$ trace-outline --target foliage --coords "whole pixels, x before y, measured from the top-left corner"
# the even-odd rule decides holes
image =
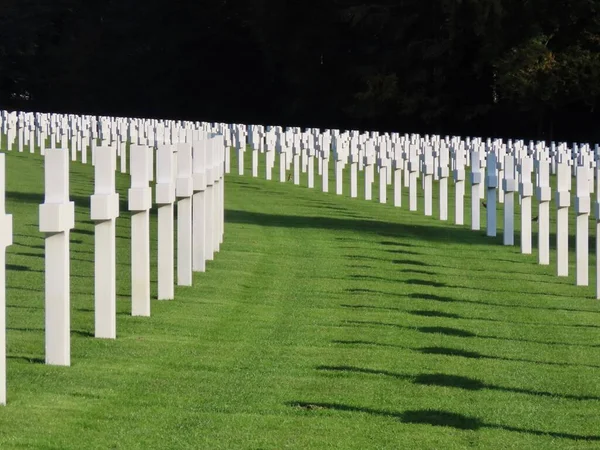
[[[595,113],[600,95],[600,8],[596,0],[413,0],[389,1],[323,0],[315,3],[277,0],[172,2],[156,0],[140,3],[133,0],[90,2],[63,0],[50,3],[38,0],[9,0],[0,7],[0,105],[13,108],[215,120],[351,127],[368,126],[398,129],[398,124],[417,127],[440,127],[449,132],[470,129],[486,132],[495,117],[513,117],[516,111],[532,120],[528,133],[536,136],[537,118],[552,120],[553,115],[565,112]]]

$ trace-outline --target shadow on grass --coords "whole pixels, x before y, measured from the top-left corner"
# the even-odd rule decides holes
[[[453,388],[457,388],[471,391],[492,390],[504,392],[536,396],[540,396],[573,400],[585,401],[592,400],[600,400],[600,397],[595,396],[564,394],[560,394],[543,391],[536,391],[527,389],[507,387],[488,384],[476,379],[468,377],[440,373],[430,374],[409,375],[385,370],[372,369],[350,366],[318,366],[316,369],[320,371],[340,372],[366,374],[373,375],[380,375],[408,381],[418,385]]]
[[[443,312],[431,310],[414,310],[412,311],[407,311],[409,314],[417,316],[426,317],[441,318],[458,319],[475,320],[470,318],[466,318],[457,314]]]
[[[435,326],[437,327],[412,327],[391,323],[372,321],[347,320],[343,322],[351,326],[362,326],[391,327],[411,331],[416,331],[427,334],[432,334],[441,335],[449,337],[475,338],[489,339],[512,342],[520,342],[547,345],[574,347],[596,348],[600,347],[600,344],[588,344],[532,340],[534,339],[514,338],[502,337],[491,335],[478,334],[465,330],[457,328]]]
[[[422,253],[406,250],[398,249],[392,249],[390,250],[384,250],[388,253],[397,254],[410,255],[419,256],[417,255],[422,255]]]
[[[7,359],[12,360],[18,360],[33,364],[45,364],[45,359],[43,358],[36,357],[20,356],[14,355],[16,356],[9,355],[8,354]]]
[[[6,270],[24,272],[45,274],[45,270],[32,269],[32,268],[26,266],[10,264],[6,264]],[[77,278],[81,278],[85,279],[94,278],[94,275],[85,275],[75,274],[71,270],[70,277]],[[87,262],[89,261],[74,259],[76,258],[71,258],[71,260],[74,260]]]
[[[564,439],[575,440],[600,441],[600,436],[594,435],[582,435],[560,432],[542,431],[483,422],[480,419],[442,410],[409,410],[401,412],[360,407],[336,403],[325,403],[292,401],[286,405],[308,411],[328,410],[361,413],[395,419],[403,423],[417,425],[426,425],[448,427],[460,430],[476,431],[485,428],[490,428],[513,432],[524,433],[540,436],[545,436]]]
[[[470,359],[489,359],[503,361],[528,363],[567,367],[586,367],[595,369],[600,368],[600,366],[587,364],[554,362],[550,361],[541,361],[518,358],[503,357],[487,355],[476,352],[444,347],[422,347],[424,348],[412,349],[423,354],[434,355],[460,357]]]
[[[346,267],[350,268],[363,269],[374,269],[374,267],[366,265],[356,264],[350,264]]]
[[[455,228],[448,228],[440,226],[412,225],[394,222],[387,222],[361,219],[355,220],[350,220],[327,217],[311,217],[292,215],[269,214],[239,210],[225,209],[225,220],[230,223],[250,224],[271,227],[308,228],[356,231],[367,232],[394,238],[409,238],[430,241],[445,242],[450,241],[474,244],[489,244],[490,240],[484,236],[478,235],[467,229]],[[364,242],[357,239],[337,238],[343,240],[355,242]],[[402,245],[394,242],[393,245]]]
[[[7,327],[6,329],[11,331],[30,332],[45,332],[45,328],[25,328],[11,327]],[[88,331],[72,329],[70,331],[71,334],[74,334],[87,337],[94,337],[94,333]]]
[[[485,359],[501,361],[526,363],[527,364],[556,366],[563,367],[583,367],[595,369],[600,368],[600,366],[587,364],[562,362],[545,361],[516,358],[504,357],[482,354],[477,352],[445,347],[434,347],[412,348],[406,347],[401,345],[363,340],[332,340],[331,343],[339,345],[348,345],[352,346],[359,345],[387,348],[396,348],[416,352],[427,355],[433,355],[457,357],[480,360]]]
[[[384,277],[380,277],[375,275],[352,274],[347,276],[348,278],[356,280],[380,281],[384,281],[390,283],[400,283],[403,281],[397,279]],[[400,272],[421,275],[438,275],[434,272],[429,272],[425,270],[411,269],[401,269]],[[371,267],[368,268],[371,269]]]
[[[6,264],[5,269],[11,271],[23,271],[27,272],[28,271],[33,271],[29,267],[20,265],[10,264]]]
[[[359,289],[347,289],[344,291],[353,294],[370,294],[378,296],[385,296],[397,298],[406,298],[420,300],[433,301],[447,303],[464,303],[481,305],[486,306],[511,308],[520,309],[528,309],[554,311],[578,312],[600,314],[600,311],[594,310],[558,307],[546,306],[532,306],[516,304],[498,303],[493,302],[464,299],[457,299],[452,297],[423,293],[401,294],[393,292],[388,292],[364,288]],[[571,325],[582,327],[595,327],[594,325]]]
[[[382,347],[399,348],[406,349],[408,348],[395,344],[381,343],[369,341],[359,340],[333,340],[331,341],[333,344],[348,345],[360,345],[373,346]]]
[[[498,303],[492,302],[463,299],[457,299],[446,296],[440,296],[433,294],[414,293],[412,294],[408,294],[408,298],[419,300],[437,301],[447,303],[453,302],[475,304],[487,306],[501,307],[521,309],[528,309],[552,311],[579,312],[598,314],[600,314],[600,311],[595,310],[571,308],[544,306],[534,306],[515,304]],[[401,296],[398,294],[383,292],[376,292],[381,295]],[[587,325],[579,325],[584,327]]]
[[[395,307],[371,306],[373,305],[359,305],[341,304],[340,306],[343,308],[353,309],[360,310],[372,310],[387,311],[402,312],[406,312],[404,309]]]
[[[409,247],[413,247],[415,246],[409,243],[400,242],[388,241],[382,241],[378,243],[384,246],[392,246]]]

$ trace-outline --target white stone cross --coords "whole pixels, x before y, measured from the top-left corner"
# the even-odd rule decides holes
[[[365,200],[372,200],[372,187],[374,168],[375,161],[375,157],[373,145],[371,141],[367,141],[365,145],[365,151],[363,159],[364,167],[364,184],[365,182],[364,196]]]
[[[238,171],[239,175],[244,175],[244,155],[246,148],[246,131],[240,127],[237,134],[238,158]]]
[[[519,193],[521,200],[521,230],[520,234],[521,252],[524,254],[532,254],[532,207],[533,185],[531,181],[531,176],[533,169],[533,161],[531,157],[527,156],[523,156],[520,163],[520,174]]]
[[[576,286],[587,286],[589,282],[589,246],[588,242],[589,236],[589,218],[591,203],[590,199],[589,178],[589,167],[585,166],[577,166],[576,171],[576,197],[575,202],[576,224]]]
[[[473,150],[471,154],[471,228],[473,230],[480,230],[481,225],[480,222],[481,221],[480,206],[481,200],[480,195],[481,191],[480,187],[482,183],[483,179],[481,171],[481,163],[480,165],[481,153],[477,150]]]
[[[347,156],[347,153],[344,148],[344,144],[341,137],[337,137],[335,143],[335,173],[336,191],[336,195],[343,195],[343,168],[345,164]]]
[[[456,145],[452,154],[454,165],[455,197],[455,225],[464,225],[464,213],[465,171],[464,167],[465,165],[465,158],[464,151],[460,145]]]
[[[382,205],[387,203],[388,167],[388,161],[387,152],[383,151],[385,152],[380,152],[379,156],[376,162],[379,169],[379,201]]]
[[[488,237],[495,237],[497,233],[496,206],[496,190],[498,186],[497,167],[497,156],[493,147],[488,147],[487,152],[486,177],[487,192],[486,223]]]
[[[207,258],[207,217],[210,213],[210,204],[207,198],[207,173],[206,169],[207,165],[207,136],[203,133],[202,140],[194,141],[192,146],[193,158],[193,192],[192,204],[193,218],[192,222],[193,234],[192,240],[193,244],[192,263],[193,271],[198,272],[204,272]],[[258,151],[253,150],[253,154]]]
[[[541,157],[538,162],[536,196],[539,203],[538,208],[538,261],[540,265],[550,265],[550,203],[551,199],[550,176],[550,161]]]
[[[358,194],[358,166],[359,162],[358,143],[358,139],[351,139],[349,143],[349,153],[350,175],[350,198],[357,198]]]
[[[116,219],[119,215],[119,196],[115,190],[116,153],[114,147],[97,147],[96,152],[95,177],[95,193],[91,196],[90,213],[91,220],[95,222],[95,338],[116,339]]]
[[[152,149],[142,145],[131,145],[130,154],[131,187],[128,192],[128,205],[131,212],[131,282],[132,316],[150,316],[150,232],[149,219],[152,202],[152,192],[149,186],[149,178],[148,167]]]
[[[323,137],[323,141],[321,150],[322,156],[321,162],[322,164],[321,174],[322,176],[322,192],[329,192],[329,161],[330,157],[331,137],[328,135]]]
[[[286,147],[285,137],[281,131],[277,136],[276,149],[277,153],[279,156],[279,181],[282,183],[286,182],[286,169],[287,165],[286,160],[286,154],[285,145]]]
[[[408,151],[408,161],[407,168],[408,166],[409,188],[409,211],[417,211],[417,180],[419,168],[418,147],[419,146],[411,144]]]
[[[595,172],[595,178],[596,184],[595,188],[596,194],[596,200],[594,203],[594,212],[596,224],[595,228],[596,234],[596,299],[600,299],[600,232],[600,164],[597,164],[594,170]]]
[[[45,244],[45,317],[46,352],[46,364],[66,366],[70,366],[70,263],[69,240],[70,230],[74,228],[74,203],[69,201],[69,152],[65,149],[50,149],[45,152],[45,201],[39,208],[39,224],[40,232],[46,233]]]
[[[206,259],[213,261],[215,252],[218,251],[219,231],[217,218],[219,217],[218,192],[218,183],[217,185],[218,173],[217,154],[220,137],[214,134],[209,134],[206,146],[206,162],[207,184],[207,212],[204,219],[206,223]]]
[[[450,161],[448,145],[444,142],[439,144],[439,164],[438,168],[439,186],[439,208],[440,220],[444,221],[448,221],[448,179],[450,174],[449,169],[449,163]]]
[[[432,216],[433,206],[433,181],[434,169],[433,150],[430,145],[426,145],[423,149],[421,156],[423,174],[424,204],[424,212],[425,216]]]
[[[517,189],[517,184],[514,178],[514,155],[510,154],[505,154],[503,168],[504,177],[502,180],[502,190],[504,193],[504,218],[503,245],[510,246],[514,245],[514,194]]]
[[[177,146],[177,168],[176,195],[178,199],[177,206],[177,283],[181,286],[191,286],[193,273],[192,264],[192,205],[193,187],[192,164],[192,149],[190,144],[186,143],[179,143]]]
[[[174,212],[176,171],[174,145],[159,144],[157,151],[156,172],[155,202],[158,206],[158,274],[158,300],[169,300],[174,299]]]
[[[224,139],[223,135],[215,135],[212,139],[214,162],[212,171],[214,171],[215,206],[214,210],[215,214],[214,220],[216,224],[215,229],[216,238],[215,239],[214,251],[217,252],[221,249],[219,245],[223,243],[224,233],[224,154],[225,150],[224,145]]]
[[[300,151],[301,153],[300,142],[300,134],[294,134],[293,145],[292,144],[293,156],[293,182],[296,186],[300,184],[301,162],[301,158]]]
[[[303,171],[307,173],[307,188],[314,188],[314,148],[311,148],[308,142],[303,141],[301,150],[303,158],[303,162],[302,167],[303,167]]]
[[[11,215],[5,213],[5,188],[6,184],[5,169],[5,154],[0,152],[0,405],[6,405],[7,396],[6,367],[6,268],[6,248],[12,244],[13,234],[13,223]]]
[[[568,276],[569,265],[568,244],[568,211],[570,204],[570,198],[571,174],[569,166],[566,162],[557,163],[557,190],[556,194],[557,216],[557,272],[557,276]]]
[[[394,201],[394,207],[401,207],[402,203],[402,172],[404,168],[404,162],[402,148],[400,143],[397,142],[393,144],[393,159],[392,163],[393,177]]]

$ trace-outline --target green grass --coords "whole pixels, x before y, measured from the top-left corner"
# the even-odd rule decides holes
[[[83,448],[223,448],[391,448],[598,448],[600,439],[600,334],[600,305],[594,298],[594,287],[575,287],[573,278],[556,278],[554,266],[537,266],[536,255],[522,256],[517,247],[502,247],[500,237],[492,239],[463,227],[447,223],[407,211],[406,190],[403,209],[321,192],[317,176],[314,190],[248,176],[239,177],[234,157],[226,185],[226,237],[220,253],[207,266],[207,273],[196,274],[193,288],[177,288],[174,302],[152,301],[152,318],[131,317],[129,293],[129,214],[123,211],[118,222],[118,339],[111,341],[93,339],[93,229],[87,203],[93,188],[91,166],[71,165],[71,197],[77,202],[76,227],[72,234],[72,367],[52,367],[39,363],[43,358],[43,235],[37,231],[37,205],[42,202],[43,164],[41,157],[11,152],[7,157],[7,210],[14,215],[15,243],[8,251],[8,406],[0,409],[0,448],[78,449]],[[117,175],[122,201],[128,186],[128,177]]]

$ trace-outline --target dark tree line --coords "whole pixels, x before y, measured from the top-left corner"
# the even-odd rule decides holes
[[[217,121],[388,130],[407,132],[505,136],[600,141],[597,108],[600,92],[600,0],[385,0],[370,2],[347,0],[188,0],[4,0],[0,6],[0,108]]]

